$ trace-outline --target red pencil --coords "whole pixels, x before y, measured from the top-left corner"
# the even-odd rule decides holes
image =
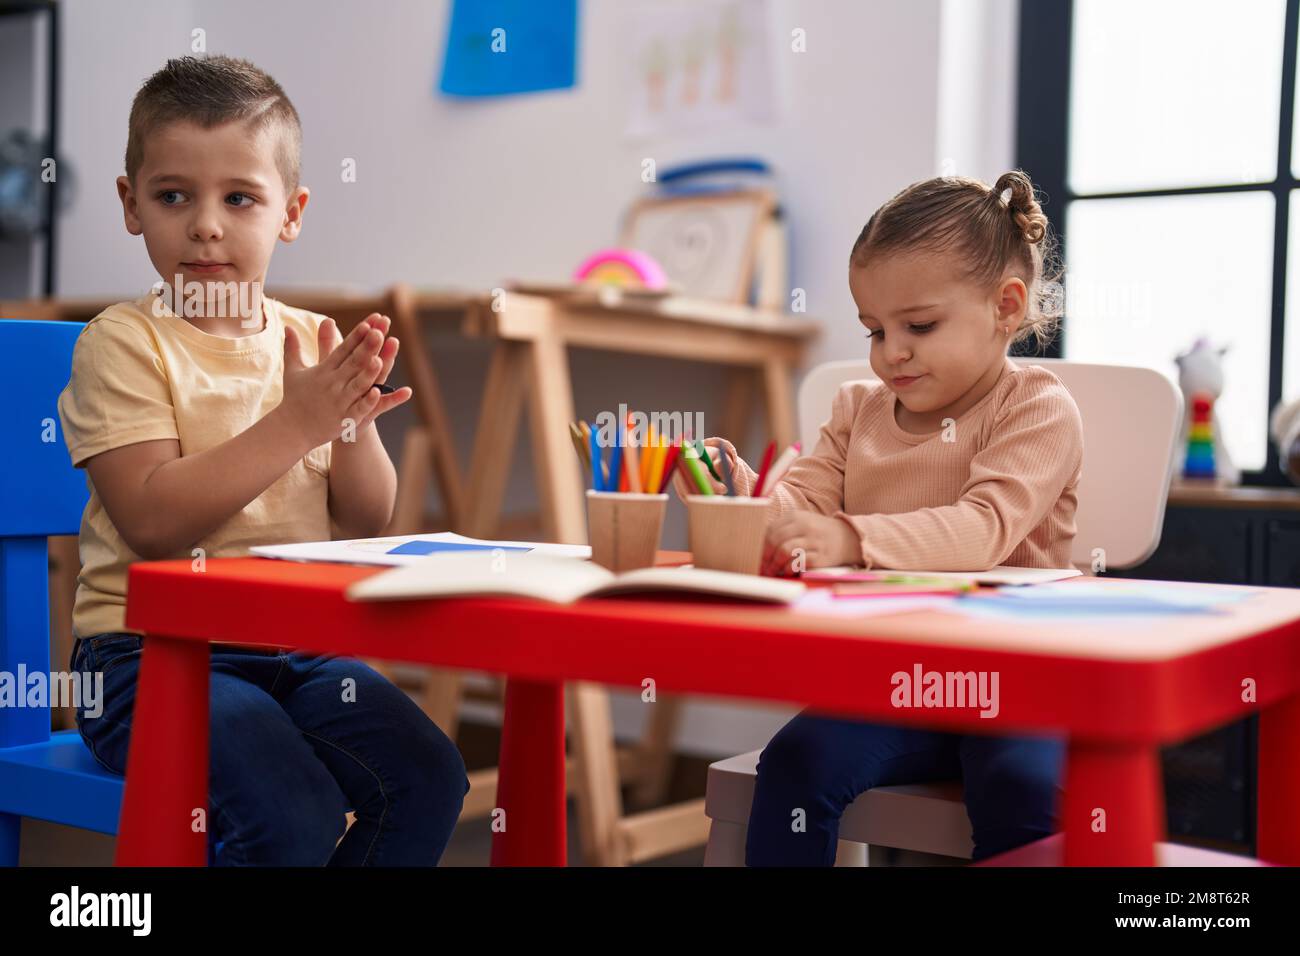
[[[768,445],[763,457],[757,480],[751,492],[751,496],[758,496],[771,464],[775,449],[775,441],[771,441]]]
[[[680,449],[680,445],[672,445],[668,450],[665,457],[661,481],[659,486],[655,493],[663,493],[672,477]]]

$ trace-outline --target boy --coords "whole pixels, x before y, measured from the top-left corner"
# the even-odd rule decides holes
[[[80,529],[81,571],[74,610],[73,670],[104,674],[103,715],[76,714],[79,730],[98,761],[113,772],[124,773],[142,636],[124,629],[126,570],[135,559],[246,556],[250,545],[330,539],[332,521],[347,538],[379,535],[391,517],[397,479],[373,420],[410,398],[410,388],[381,393],[399,347],[385,316],[371,315],[343,341],[332,320],[267,299],[261,291],[275,243],[297,238],[309,193],[298,181],[301,132],[296,111],[276,81],[247,61],[215,56],[171,60],[142,86],[131,107],[125,174],[116,181],[129,234],[141,235],[163,285],[152,294],[108,308],[88,324],[76,343],[71,380],[59,398],[59,410],[73,465],[87,468],[90,497]],[[235,645],[212,645],[209,843],[218,864],[434,865],[443,851],[469,788],[463,762],[454,745],[406,695],[358,660]],[[356,818],[344,836],[346,810]]]

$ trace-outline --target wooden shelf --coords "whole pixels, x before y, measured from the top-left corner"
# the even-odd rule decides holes
[[[1244,487],[1201,485],[1177,481],[1171,486],[1168,498],[1168,506],[1221,508],[1287,510],[1300,510],[1300,488]]]

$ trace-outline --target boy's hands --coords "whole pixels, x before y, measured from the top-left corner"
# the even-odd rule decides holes
[[[399,346],[398,339],[385,339],[390,323],[387,317],[376,313],[369,316],[343,340],[332,318],[322,322],[318,329],[319,362],[312,367],[305,364],[297,334],[289,327],[285,328],[284,382],[281,408],[312,448],[338,438],[342,434],[346,420],[351,419],[358,430],[410,398],[413,392],[408,386],[386,396],[370,385],[384,382],[391,370]]]
[[[368,325],[387,337],[383,339],[377,354],[381,361],[380,372],[371,384],[385,384],[394,364],[401,343],[396,337],[386,336],[392,324],[388,316],[372,313],[358,328]],[[404,386],[393,393],[384,396],[376,389],[371,389],[374,395],[381,397],[367,417],[356,420],[358,429],[371,423],[380,416],[407,401],[414,394],[411,388]],[[329,328],[328,343],[320,350],[322,358],[341,345],[345,345],[335,323],[331,319],[321,325],[321,337],[325,339],[325,327]]]
[[[800,570],[862,563],[861,543],[858,535],[849,523],[839,518],[805,511],[798,511],[772,522],[767,531],[760,573],[775,576],[787,576],[796,573],[794,566],[797,550],[802,549],[802,560]]]

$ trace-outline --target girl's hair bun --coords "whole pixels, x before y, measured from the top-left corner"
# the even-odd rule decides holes
[[[1018,168],[999,177],[993,187],[983,180],[962,176],[939,176],[907,186],[875,211],[862,229],[850,252],[850,268],[862,267],[879,258],[918,250],[951,256],[957,274],[991,289],[1011,274],[1024,281],[1028,294],[1026,315],[1011,345],[1034,338],[1040,350],[1052,342],[1060,312],[1061,266],[1056,253],[1057,243],[1028,174]]]
[[[1046,237],[1048,221],[1035,195],[1032,182],[1022,170],[1014,170],[1000,175],[991,192],[991,196],[1000,204],[1005,200],[1012,218],[1019,230],[1022,239],[1029,244],[1038,244]]]

